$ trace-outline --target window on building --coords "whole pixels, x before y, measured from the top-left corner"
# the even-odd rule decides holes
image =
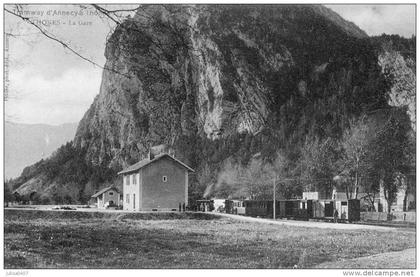
[[[129,194],[126,194],[126,203],[130,203],[129,198]]]
[[[136,175],[137,174],[133,174],[132,177],[132,184],[135,185],[137,180]]]
[[[133,194],[133,208],[134,210],[136,206],[135,201],[136,197],[135,199],[135,194]]]
[[[109,194],[111,196],[114,194],[112,193],[114,192],[110,191]]]
[[[163,182],[167,182],[167,176],[163,176],[162,179]]]
[[[125,178],[125,184],[128,185],[129,185],[129,181],[130,181],[129,175],[128,174]]]

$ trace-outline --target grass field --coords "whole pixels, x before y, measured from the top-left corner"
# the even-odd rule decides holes
[[[322,263],[339,261],[415,247],[415,229],[394,229],[390,231],[313,229],[290,226],[279,226],[263,223],[240,222],[206,214],[183,213],[141,214],[58,211],[6,210],[4,229],[4,260],[5,268],[187,268],[313,268]]]

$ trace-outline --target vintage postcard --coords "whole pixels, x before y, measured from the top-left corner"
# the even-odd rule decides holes
[[[4,62],[4,210],[4,270],[8,276],[28,273],[32,269],[129,269],[281,269],[276,274],[303,274],[303,269],[319,270],[338,269],[345,275],[382,276],[415,276],[416,259],[416,4],[258,4],[186,3],[161,4],[4,4],[3,48]]]

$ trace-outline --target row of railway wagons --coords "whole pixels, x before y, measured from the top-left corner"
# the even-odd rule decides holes
[[[314,200],[295,199],[291,200],[280,200],[276,201],[276,218],[287,218],[304,220],[315,219],[332,219],[351,222],[360,220],[360,200],[356,199],[342,200],[329,199],[323,200]],[[273,200],[246,200],[242,201],[236,200],[225,200],[225,213],[237,214],[254,217],[273,217]]]

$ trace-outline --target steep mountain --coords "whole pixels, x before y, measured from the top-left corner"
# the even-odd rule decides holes
[[[412,129],[416,131],[416,53],[415,36],[409,39],[405,39],[395,35],[381,35],[383,36],[371,38],[377,46],[378,52],[378,60],[383,72],[387,77],[390,83],[389,103],[391,106],[402,107],[406,107],[411,122]]]
[[[107,59],[99,93],[79,124],[73,143],[59,149],[53,158],[30,167],[12,184],[19,192],[26,193],[34,188],[50,195],[62,187],[73,191],[72,198],[86,199],[91,191],[105,182],[121,183],[115,173],[122,168],[135,162],[146,154],[151,145],[166,144],[174,148],[176,156],[195,169],[197,173],[191,177],[191,197],[200,197],[207,186],[216,182],[225,161],[246,164],[256,155],[271,161],[279,150],[285,154],[290,172],[296,171],[300,162],[304,142],[316,138],[322,140],[328,138],[338,141],[351,120],[367,112],[388,108],[390,86],[378,60],[378,46],[359,28],[323,6],[303,5],[142,5],[136,15],[118,26],[108,40],[105,53]]]
[[[40,160],[41,159],[49,157],[58,147],[72,140],[76,132],[77,123],[71,123],[55,126],[43,124],[29,124],[15,123],[6,121],[4,126],[5,134],[4,138],[5,154],[5,177],[6,179],[18,177],[24,168]]]
[[[308,82],[315,83],[320,74],[334,57],[343,53],[350,55],[368,45],[362,41],[350,51],[352,39],[356,44],[364,33],[354,26],[350,27],[334,13],[320,6],[215,6],[184,7],[174,6],[147,6],[137,16],[121,25],[110,38],[106,49],[107,67],[117,69],[121,74],[105,71],[100,93],[80,124],[75,140],[75,145],[88,148],[89,160],[100,163],[109,155],[123,165],[126,158],[144,153],[150,145],[163,142],[173,145],[180,136],[195,134],[212,139],[224,137],[232,134],[248,132],[255,134],[264,127],[271,113],[296,95],[308,97]],[[336,62],[338,67],[345,62],[341,56]],[[330,21],[325,15],[335,15]]]

